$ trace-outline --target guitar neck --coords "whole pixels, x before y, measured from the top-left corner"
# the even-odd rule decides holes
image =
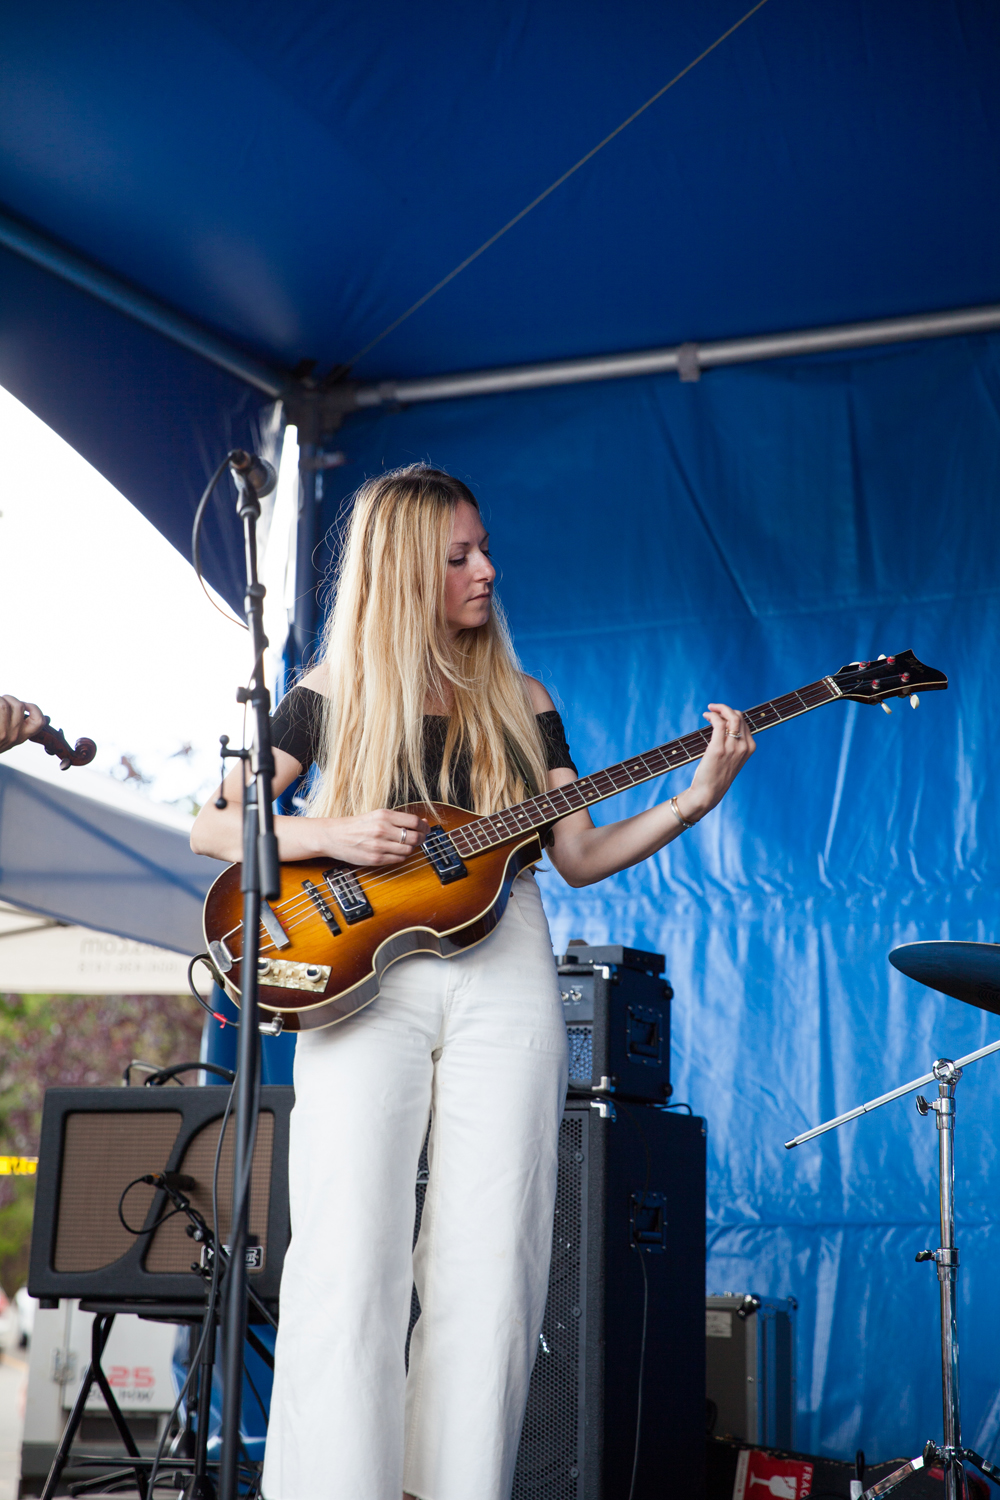
[[[700,759],[708,747],[712,731],[705,727],[573,782],[558,790],[544,792],[514,806],[482,818],[453,831],[449,838],[460,855],[470,857],[506,842],[517,835],[546,827],[568,815]],[[746,711],[744,717],[754,734],[788,721],[844,695],[831,678],[827,676],[800,689]]]

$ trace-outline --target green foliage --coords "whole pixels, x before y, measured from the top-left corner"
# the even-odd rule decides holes
[[[191,1001],[173,996],[118,996],[0,995],[0,1154],[37,1156],[42,1104],[46,1088],[58,1085],[118,1085],[127,1064],[135,1058],[159,1067],[198,1059],[202,1016]],[[34,1187],[32,1178],[0,1177],[0,1285],[10,1294],[26,1281]]]

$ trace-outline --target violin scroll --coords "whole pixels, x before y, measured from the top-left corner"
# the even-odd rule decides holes
[[[70,746],[61,729],[57,730],[52,727],[48,716],[45,716],[45,722],[42,728],[28,737],[31,742],[41,744],[48,755],[54,755],[60,757],[60,767],[64,772],[72,766],[79,767],[87,765],[95,758],[97,748],[95,742],[83,736],[76,741],[75,747]]]

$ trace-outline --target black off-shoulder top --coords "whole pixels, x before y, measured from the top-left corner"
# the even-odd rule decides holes
[[[297,685],[287,693],[271,716],[273,746],[294,757],[306,773],[313,764],[322,765],[322,695],[311,689]],[[548,769],[567,768],[577,774],[577,768],[572,761],[561,716],[555,709],[536,715],[546,753]],[[432,790],[437,784],[443,760],[448,721],[446,716],[424,715],[424,776]],[[450,801],[454,805],[473,812],[468,752],[462,752],[452,770]],[[415,789],[410,788],[406,796],[400,798],[401,804],[419,800]]]

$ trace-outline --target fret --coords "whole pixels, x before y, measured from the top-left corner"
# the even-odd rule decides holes
[[[459,854],[472,855],[517,837],[701,758],[710,743],[712,730],[703,728],[608,767],[561,788],[541,793],[515,806],[481,818],[454,831],[449,835]],[[789,720],[833,700],[839,694],[823,679],[745,711],[744,718],[754,734]]]

